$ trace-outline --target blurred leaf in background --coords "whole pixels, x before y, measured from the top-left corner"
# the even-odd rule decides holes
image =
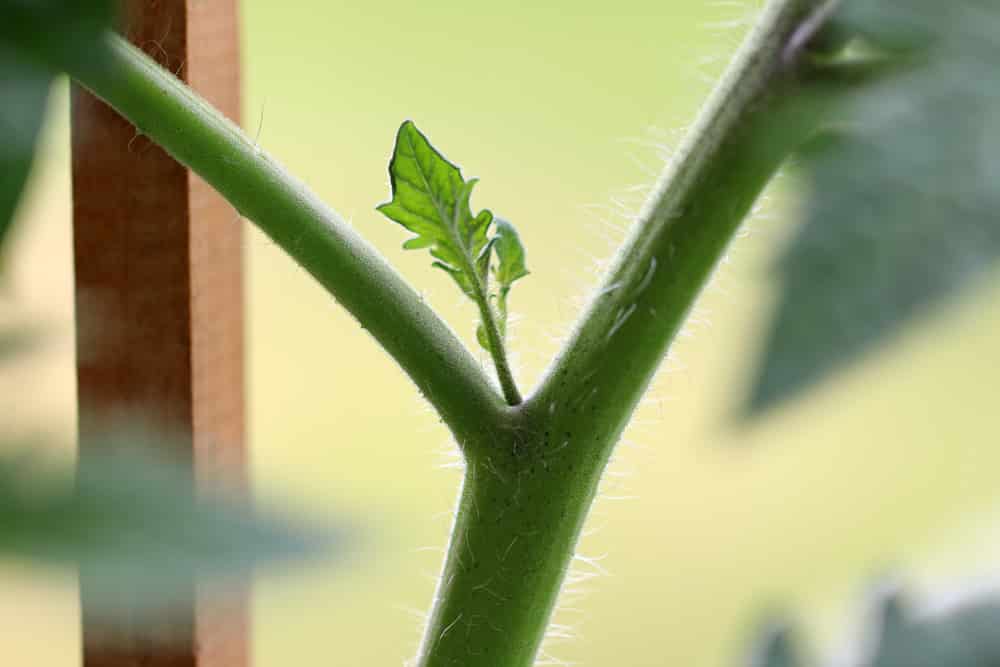
[[[106,449],[107,453],[83,458],[76,475],[44,466],[28,458],[0,457],[0,554],[58,566],[78,566],[88,579],[88,603],[99,612],[115,612],[120,601],[127,600],[128,611],[135,611],[137,601],[150,610],[180,601],[196,575],[211,577],[212,583],[237,583],[258,566],[293,562],[327,554],[334,541],[333,533],[277,513],[253,509],[248,498],[196,488],[189,468],[151,454],[165,444],[133,431],[119,431],[85,447]]]
[[[154,435],[156,431],[140,424],[119,422],[79,449],[87,453],[74,472],[39,464],[30,453],[46,450],[45,442],[15,443],[0,438],[0,494],[0,555],[53,566],[77,566],[86,577],[88,610],[100,614],[129,614],[159,611],[184,600],[193,593],[192,583],[199,577],[209,577],[213,585],[237,584],[260,566],[288,564],[327,555],[338,540],[334,531],[274,512],[256,509],[245,495],[196,486],[190,463],[163,458],[162,452],[185,451],[173,439]],[[0,331],[0,369],[38,344],[38,329],[8,326]],[[0,401],[10,407],[12,397],[4,396]]]
[[[994,667],[1000,663],[1000,636],[995,631],[1000,620],[1000,602],[994,596],[979,594],[968,596],[945,609],[932,612],[916,612],[906,598],[897,591],[881,590],[873,598],[873,602],[866,611],[860,637],[845,649],[835,664],[847,667]],[[793,649],[794,633],[785,625],[769,625],[762,633],[746,664],[750,667],[804,667],[811,664],[830,664],[802,659]]]
[[[11,0],[0,0],[0,128],[0,246],[8,235],[17,205],[32,164],[39,134],[44,119],[52,81],[56,73],[53,67],[68,59],[97,59],[101,51],[96,44],[112,20],[116,3],[106,0],[26,2]]]
[[[119,3],[115,0],[0,0],[0,13],[5,18],[0,29],[0,41],[18,44],[19,48],[35,57],[54,63],[71,59],[98,59],[100,50],[96,47],[103,33],[112,23]]]
[[[862,36],[867,54],[896,62],[893,75],[880,78],[849,101],[844,120],[804,151],[802,165],[807,186],[805,221],[778,263],[779,300],[750,399],[750,411],[761,411],[803,390],[897,334],[904,323],[976,282],[1000,257],[1000,80],[995,76],[1000,58],[1000,4],[980,0],[875,2],[848,0],[839,15],[837,31]]]
[[[7,442],[0,433],[0,481],[0,555],[53,566],[78,567],[86,581],[88,613],[132,615],[138,611],[159,611],[193,594],[195,578],[209,578],[213,586],[239,583],[260,566],[273,566],[328,554],[336,538],[332,531],[275,512],[256,509],[245,495],[196,486],[190,464],[163,458],[159,451],[184,451],[150,429],[118,426],[80,448],[88,453],[74,472],[43,465],[33,459],[26,444]],[[100,40],[113,19],[115,3],[109,0],[28,2],[0,0],[0,250],[4,246],[31,167],[55,74],[63,61],[85,59],[100,67]],[[37,345],[41,333],[35,328],[4,323],[0,329],[0,364],[14,360]],[[43,443],[31,443],[31,449],[37,452]],[[26,452],[20,458],[9,451]],[[11,397],[0,397],[8,406]]]
[[[751,652],[751,656],[747,662],[749,667],[798,667],[802,664],[792,631],[782,622],[770,622],[761,633],[757,644]]]
[[[0,247],[7,238],[18,202],[32,164],[38,135],[44,118],[52,76],[45,68],[24,58],[8,44],[0,41],[0,98],[3,102],[0,106]]]
[[[7,325],[0,329],[0,370],[6,361],[12,361],[26,353],[31,351],[39,345],[43,334],[38,328],[27,325]]]

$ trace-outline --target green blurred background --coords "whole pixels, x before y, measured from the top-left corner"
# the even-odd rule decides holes
[[[772,300],[767,268],[794,223],[794,177],[780,177],[710,286],[617,453],[580,549],[579,578],[561,604],[558,634],[573,636],[545,647],[551,658],[584,665],[732,665],[756,618],[775,607],[794,611],[821,640],[838,636],[863,587],[873,576],[897,567],[925,590],[989,575],[1000,545],[996,388],[1000,311],[983,307],[1000,293],[991,287],[907,330],[902,342],[759,424],[736,426],[732,411],[746,386]],[[515,222],[522,234],[533,274],[514,291],[513,361],[525,387],[537,379],[655,176],[748,26],[758,3],[644,0],[545,2],[531,6],[446,2],[345,2],[244,0],[245,125],[267,149],[320,193],[384,253],[473,346],[474,313],[443,273],[428,270],[427,254],[401,251],[405,233],[372,210],[388,197],[386,162],[399,121],[411,117],[466,174],[481,177],[475,203]],[[249,421],[255,481],[264,495],[308,511],[346,516],[363,530],[349,557],[335,565],[262,581],[256,589],[255,664],[401,665],[415,650],[442,556],[460,476],[449,436],[406,379],[360,328],[252,228],[248,233]],[[15,428],[41,424],[67,444],[74,430],[70,224],[65,89],[61,92],[13,250],[11,297],[50,332],[46,348],[0,380],[4,396],[15,396]],[[8,664],[74,667],[79,664],[78,614],[72,577],[0,565],[0,637]]]

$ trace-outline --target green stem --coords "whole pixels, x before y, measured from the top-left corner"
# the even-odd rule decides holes
[[[510,406],[515,406],[521,403],[523,399],[518,389],[507,359],[506,350],[506,342],[498,327],[494,311],[491,307],[484,287],[477,278],[475,282],[477,295],[476,300],[480,313],[481,321],[490,346],[489,351],[493,360],[505,399]],[[474,271],[469,275],[476,275]]]
[[[456,665],[483,667],[526,667],[533,663],[579,534],[596,491],[600,472],[594,461],[578,461],[579,450],[588,437],[564,431],[573,427],[562,421],[518,411],[513,422],[499,429],[479,447],[470,448],[465,478],[449,549],[418,663],[422,667],[448,667]]]
[[[825,96],[811,95],[817,83],[806,77],[802,58],[789,59],[786,47],[818,1],[814,0],[771,0],[755,30],[749,36],[674,158],[658,181],[631,234],[574,331],[529,402],[558,408],[568,397],[582,394],[594,425],[618,435],[645,390],[695,300],[754,201],[789,153],[814,131],[827,106]]]
[[[450,547],[419,659],[419,666],[528,667],[534,661],[604,467],[621,432],[701,288],[754,201],[789,153],[814,131],[827,111],[829,97],[813,95],[815,84],[796,57],[789,62],[785,48],[817,2],[813,0],[772,0],[700,117],[677,157],[661,178],[632,235],[577,328],[536,392],[485,440],[467,449],[467,469]]]
[[[109,36],[104,67],[69,63],[69,74],[105,101],[178,160],[207,181],[323,285],[399,363],[462,443],[482,432],[483,424],[496,420],[507,408],[479,365],[446,325],[384,259],[333,211],[229,121],[175,77],[118,36]]]
[[[791,104],[807,79],[796,58],[788,59],[787,46],[816,0],[772,0],[657,189],[604,284],[535,394],[517,407],[506,407],[458,339],[390,268],[335,215],[228,122],[167,73],[118,38],[109,43],[111,69],[70,71],[73,75],[217,189],[305,267],[379,340],[425,393],[465,447],[467,470],[452,540],[420,658],[422,667],[527,667],[535,658],[581,529],[611,450],[691,305],[751,205],[784,158],[819,123],[825,104]],[[514,385],[505,358],[497,373]],[[494,321],[493,337],[502,339]]]

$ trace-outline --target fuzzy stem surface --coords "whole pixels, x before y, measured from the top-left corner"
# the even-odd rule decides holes
[[[804,76],[797,58],[788,59],[787,45],[818,2],[811,0],[771,0],[674,160],[666,169],[616,261],[567,344],[535,392],[486,441],[467,450],[467,468],[449,550],[418,661],[420,667],[527,667],[534,663],[598,484],[613,448],[691,306],[751,206],[785,158],[815,130],[827,107],[823,98],[801,98],[798,93],[815,82]]]
[[[580,532],[610,453],[692,304],[750,207],[789,152],[811,133],[823,115],[823,105],[791,104],[806,79],[788,47],[817,0],[771,0],[674,160],[662,176],[631,235],[564,348],[535,392],[522,404],[508,407],[456,336],[354,231],[235,127],[182,84],[120,38],[108,41],[110,69],[71,68],[70,74],[110,104],[165,149],[215,187],[328,289],[402,366],[449,425],[466,452],[467,468],[452,538],[420,657],[421,667],[526,667],[534,662]]]

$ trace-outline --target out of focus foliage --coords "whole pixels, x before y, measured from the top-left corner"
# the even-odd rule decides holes
[[[90,611],[103,614],[152,612],[186,600],[193,593],[192,582],[202,575],[221,588],[238,583],[257,567],[319,556],[330,547],[331,534],[280,514],[254,509],[246,496],[196,488],[188,467],[154,454],[170,446],[141,430],[118,428],[84,447],[106,453],[84,457],[75,473],[41,464],[32,458],[26,445],[15,449],[10,442],[1,442],[5,451],[21,451],[20,458],[8,453],[0,458],[0,555],[47,565],[77,567],[86,579]]]
[[[899,593],[881,594],[868,611],[859,637],[832,660],[819,661],[806,654],[789,626],[773,622],[761,635],[747,662],[749,667],[804,667],[823,664],[844,667],[994,667],[1000,664],[1000,637],[996,630],[1000,617],[1000,602],[988,597],[973,597],[960,604],[953,604],[943,611],[917,613]]]
[[[32,165],[36,143],[45,115],[51,84],[60,63],[72,59],[98,60],[101,50],[97,44],[113,18],[115,3],[109,0],[0,0],[0,130],[0,245],[8,234],[19,198]]]
[[[209,575],[214,582],[228,583],[249,575],[256,566],[321,554],[329,547],[331,536],[324,530],[253,509],[248,498],[196,489],[189,468],[178,462],[155,457],[152,453],[173,450],[150,430],[112,430],[83,449],[105,453],[84,458],[75,473],[42,465],[30,457],[27,445],[19,446],[0,432],[0,503],[0,556],[23,558],[38,563],[78,567],[86,577],[90,612],[103,613],[150,611],[192,595],[194,577]],[[0,0],[0,257],[31,165],[48,100],[49,89],[60,63],[69,58],[99,59],[99,43],[112,18],[112,1]],[[38,329],[5,325],[0,330],[0,367],[34,348],[40,342]],[[11,411],[13,397],[0,397]]]
[[[836,34],[855,36],[855,40],[832,65],[874,63],[892,74],[881,75],[848,99],[831,128],[800,157],[807,187],[804,222],[778,264],[779,301],[750,401],[752,409],[761,410],[793,395],[896,336],[902,326],[936,304],[977,283],[1000,257],[1000,78],[1000,4],[989,0],[844,0],[834,18]]]

